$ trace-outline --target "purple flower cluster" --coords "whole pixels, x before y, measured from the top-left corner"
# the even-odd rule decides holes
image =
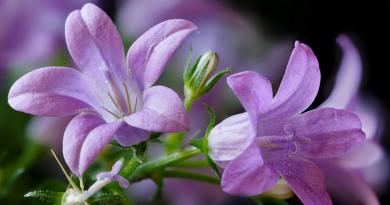
[[[297,41],[293,50],[278,90],[274,95],[270,81],[261,74],[251,71],[245,71],[229,76],[227,82],[246,112],[234,115],[224,120],[213,128],[208,137],[208,153],[212,160],[224,170],[221,179],[221,187],[226,193],[242,196],[254,196],[271,190],[282,178],[304,204],[333,204],[328,192],[349,194],[337,187],[341,176],[351,181],[351,186],[360,187],[359,193],[363,193],[367,204],[378,204],[375,195],[367,185],[359,179],[357,170],[368,166],[375,162],[383,155],[383,150],[373,141],[376,125],[362,111],[358,90],[361,78],[361,67],[360,56],[350,39],[342,35],[338,40],[344,52],[344,59],[337,78],[336,85],[330,97],[318,108],[306,111],[315,99],[319,89],[321,76],[318,61],[313,51],[306,45]],[[149,29],[136,40],[129,49],[126,56],[121,38],[114,24],[104,11],[92,4],[86,4],[80,9],[69,14],[65,24],[65,36],[68,49],[78,68],[58,67],[53,66],[36,69],[17,80],[11,88],[8,96],[9,104],[16,110],[40,116],[73,118],[65,120],[66,127],[63,139],[63,153],[66,163],[75,175],[82,176],[104,148],[114,140],[126,147],[148,140],[151,132],[159,132],[166,133],[188,131],[188,117],[180,97],[176,92],[165,86],[154,86],[172,55],[185,39],[198,28],[191,22],[181,19],[166,20]],[[113,167],[111,172],[99,173],[97,182],[85,193],[70,193],[68,203],[83,202],[111,181],[118,181],[121,187],[128,187],[129,183],[119,172],[122,167],[122,161],[118,161]],[[350,76],[349,81],[341,79],[346,75]]]

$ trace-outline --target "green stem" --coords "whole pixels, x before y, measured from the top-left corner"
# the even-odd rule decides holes
[[[186,97],[184,101],[184,105],[186,112],[190,112],[188,111],[190,110],[195,99],[192,94],[191,97]]]
[[[203,160],[191,160],[189,161],[184,161],[176,164],[173,166],[180,168],[208,168],[209,166],[208,162]]]
[[[175,153],[165,156],[156,159],[145,163],[140,165],[134,172],[133,174],[132,174],[128,177],[129,181],[138,181],[146,177],[153,172],[164,168],[185,160],[189,158],[193,157],[201,153],[200,149],[190,148],[179,153]]]
[[[189,172],[178,170],[166,170],[162,173],[164,177],[179,178],[187,179],[204,182],[217,185],[220,185],[220,181],[218,178],[210,176],[197,173]]]
[[[133,156],[126,164],[122,169],[120,172],[120,175],[126,177],[128,177],[132,175],[137,168],[141,163],[139,159],[135,156]]]

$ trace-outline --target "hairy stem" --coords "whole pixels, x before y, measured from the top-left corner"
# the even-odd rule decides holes
[[[158,170],[162,170],[162,169],[195,156],[201,153],[202,152],[198,149],[194,148],[188,148],[179,153],[175,153],[165,156],[156,159],[145,163],[140,165],[130,176],[124,176],[128,178],[130,182],[137,181],[138,181],[146,177],[153,172]]]
[[[220,181],[218,178],[210,176],[197,173],[184,171],[178,170],[166,170],[163,172],[163,176],[165,177],[172,178],[182,178],[187,179],[204,182],[217,185],[220,185]]]

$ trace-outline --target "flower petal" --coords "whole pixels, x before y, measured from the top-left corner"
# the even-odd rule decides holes
[[[144,100],[143,108],[139,111],[124,118],[128,124],[132,126],[150,131],[161,132],[176,132],[185,131],[188,125],[188,121],[184,107],[182,102],[179,96],[172,90],[166,87],[162,86],[155,86],[145,90],[143,102]]]
[[[365,136],[361,129],[361,124],[359,118],[355,115],[347,111],[330,108],[323,108],[321,109],[317,109],[307,112],[289,120],[290,124],[285,127],[287,129],[291,127],[293,134],[300,143],[301,141],[301,150],[303,156],[311,158],[327,158],[338,157],[350,152],[364,142]]]
[[[341,166],[346,168],[355,169],[367,167],[371,165],[372,165],[379,160],[384,156],[384,152],[380,145],[375,142],[371,141],[365,141],[363,144],[356,149],[349,153],[344,156],[337,158],[337,163]]]
[[[114,80],[121,80],[118,82],[125,82],[124,80],[127,75],[125,64],[124,48],[119,34],[115,26],[107,14],[95,5],[88,3],[80,10],[73,11],[68,17],[65,24],[65,35],[68,48],[71,55],[75,62],[82,71],[100,80],[107,78],[108,73],[113,74]]]
[[[329,193],[337,204],[357,204],[376,205],[380,204],[377,197],[375,193],[360,175],[353,170],[340,167],[330,163],[320,163],[319,165],[321,169],[324,173],[326,178],[326,185]]]
[[[64,158],[67,164],[71,170],[75,175],[80,176],[82,173],[79,172],[80,152],[83,144],[88,134],[95,128],[105,123],[98,115],[90,113],[84,113],[78,115],[71,120],[65,130],[63,140],[63,152]]]
[[[66,117],[35,117],[31,119],[28,125],[27,129],[27,133],[35,140],[49,147],[50,147],[56,151],[62,149],[62,144],[64,132],[67,126],[73,117],[71,115]]]
[[[272,86],[268,79],[261,75],[255,72],[251,71],[245,71],[237,74],[232,75],[227,78],[227,82],[230,87],[238,98],[245,109],[248,113],[251,119],[252,124],[256,127],[257,121],[257,117],[258,113],[264,110],[271,103],[273,95],[272,90]]]
[[[362,74],[362,61],[358,50],[352,41],[348,36],[344,35],[340,35],[337,39],[338,44],[342,48],[343,54],[342,61],[338,72],[336,77],[336,81],[333,89],[330,95],[326,101],[320,105],[323,107],[347,108],[351,101],[356,95],[358,91],[361,82]]]
[[[129,68],[137,80],[141,88],[145,89],[154,84],[162,72],[167,62],[184,39],[192,32],[197,29],[193,23],[186,20],[178,19],[174,19],[165,21],[153,27],[147,31],[140,37],[138,38],[130,48],[128,52],[127,60]]]
[[[273,104],[269,108],[268,113],[262,118],[267,118],[271,117],[274,119],[280,116],[291,116],[300,113],[309,107],[317,95],[320,83],[320,73],[318,60],[311,49],[307,46],[297,41],[287,66],[283,79],[277,92],[273,100]]]
[[[16,81],[11,88],[8,97],[8,101],[11,107],[17,110],[35,115],[54,116],[65,116],[77,114],[81,109],[90,108],[93,104],[83,77],[80,72],[72,68],[60,67],[44,67],[28,73]]]
[[[317,165],[310,161],[305,159],[295,158],[290,157],[286,160],[278,163],[274,165],[277,170],[281,176],[285,179],[292,190],[305,205],[331,205],[332,202],[326,190],[325,183],[325,179],[324,175],[320,169]]]
[[[110,123],[103,124],[98,126],[89,132],[82,145],[81,149],[79,153],[80,154],[79,165],[79,172],[80,174],[84,173],[104,148],[108,144],[112,141],[117,131],[125,123],[121,120]]]
[[[211,131],[208,137],[209,155],[219,166],[223,167],[230,161],[238,157],[250,144],[253,140],[254,136],[254,132],[252,130],[252,126],[249,119],[249,115],[246,113],[240,113],[232,116],[224,120],[220,123],[215,126]]]
[[[259,194],[273,187],[278,181],[279,177],[274,171],[264,164],[261,154],[260,149],[254,141],[242,154],[228,164],[223,172],[221,184],[223,190],[228,193],[233,195],[246,196],[251,196]]]
[[[125,124],[117,131],[115,139],[120,144],[123,146],[127,147],[132,145],[137,144],[148,139],[150,134],[150,132],[139,128],[133,127],[127,124]]]

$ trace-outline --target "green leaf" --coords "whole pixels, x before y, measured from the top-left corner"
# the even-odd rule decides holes
[[[36,199],[46,203],[55,204],[61,204],[62,198],[64,193],[62,192],[56,192],[49,190],[35,190],[37,191],[28,192],[28,193],[24,195],[25,196],[23,197]]]
[[[224,70],[216,74],[209,79],[206,83],[205,88],[201,94],[202,95],[210,91],[219,80],[226,75],[232,72],[232,68],[225,68]]]
[[[96,205],[118,205],[122,204],[122,201],[125,200],[126,197],[118,194],[104,193],[103,193],[94,197],[89,200],[88,200],[91,204]]]

